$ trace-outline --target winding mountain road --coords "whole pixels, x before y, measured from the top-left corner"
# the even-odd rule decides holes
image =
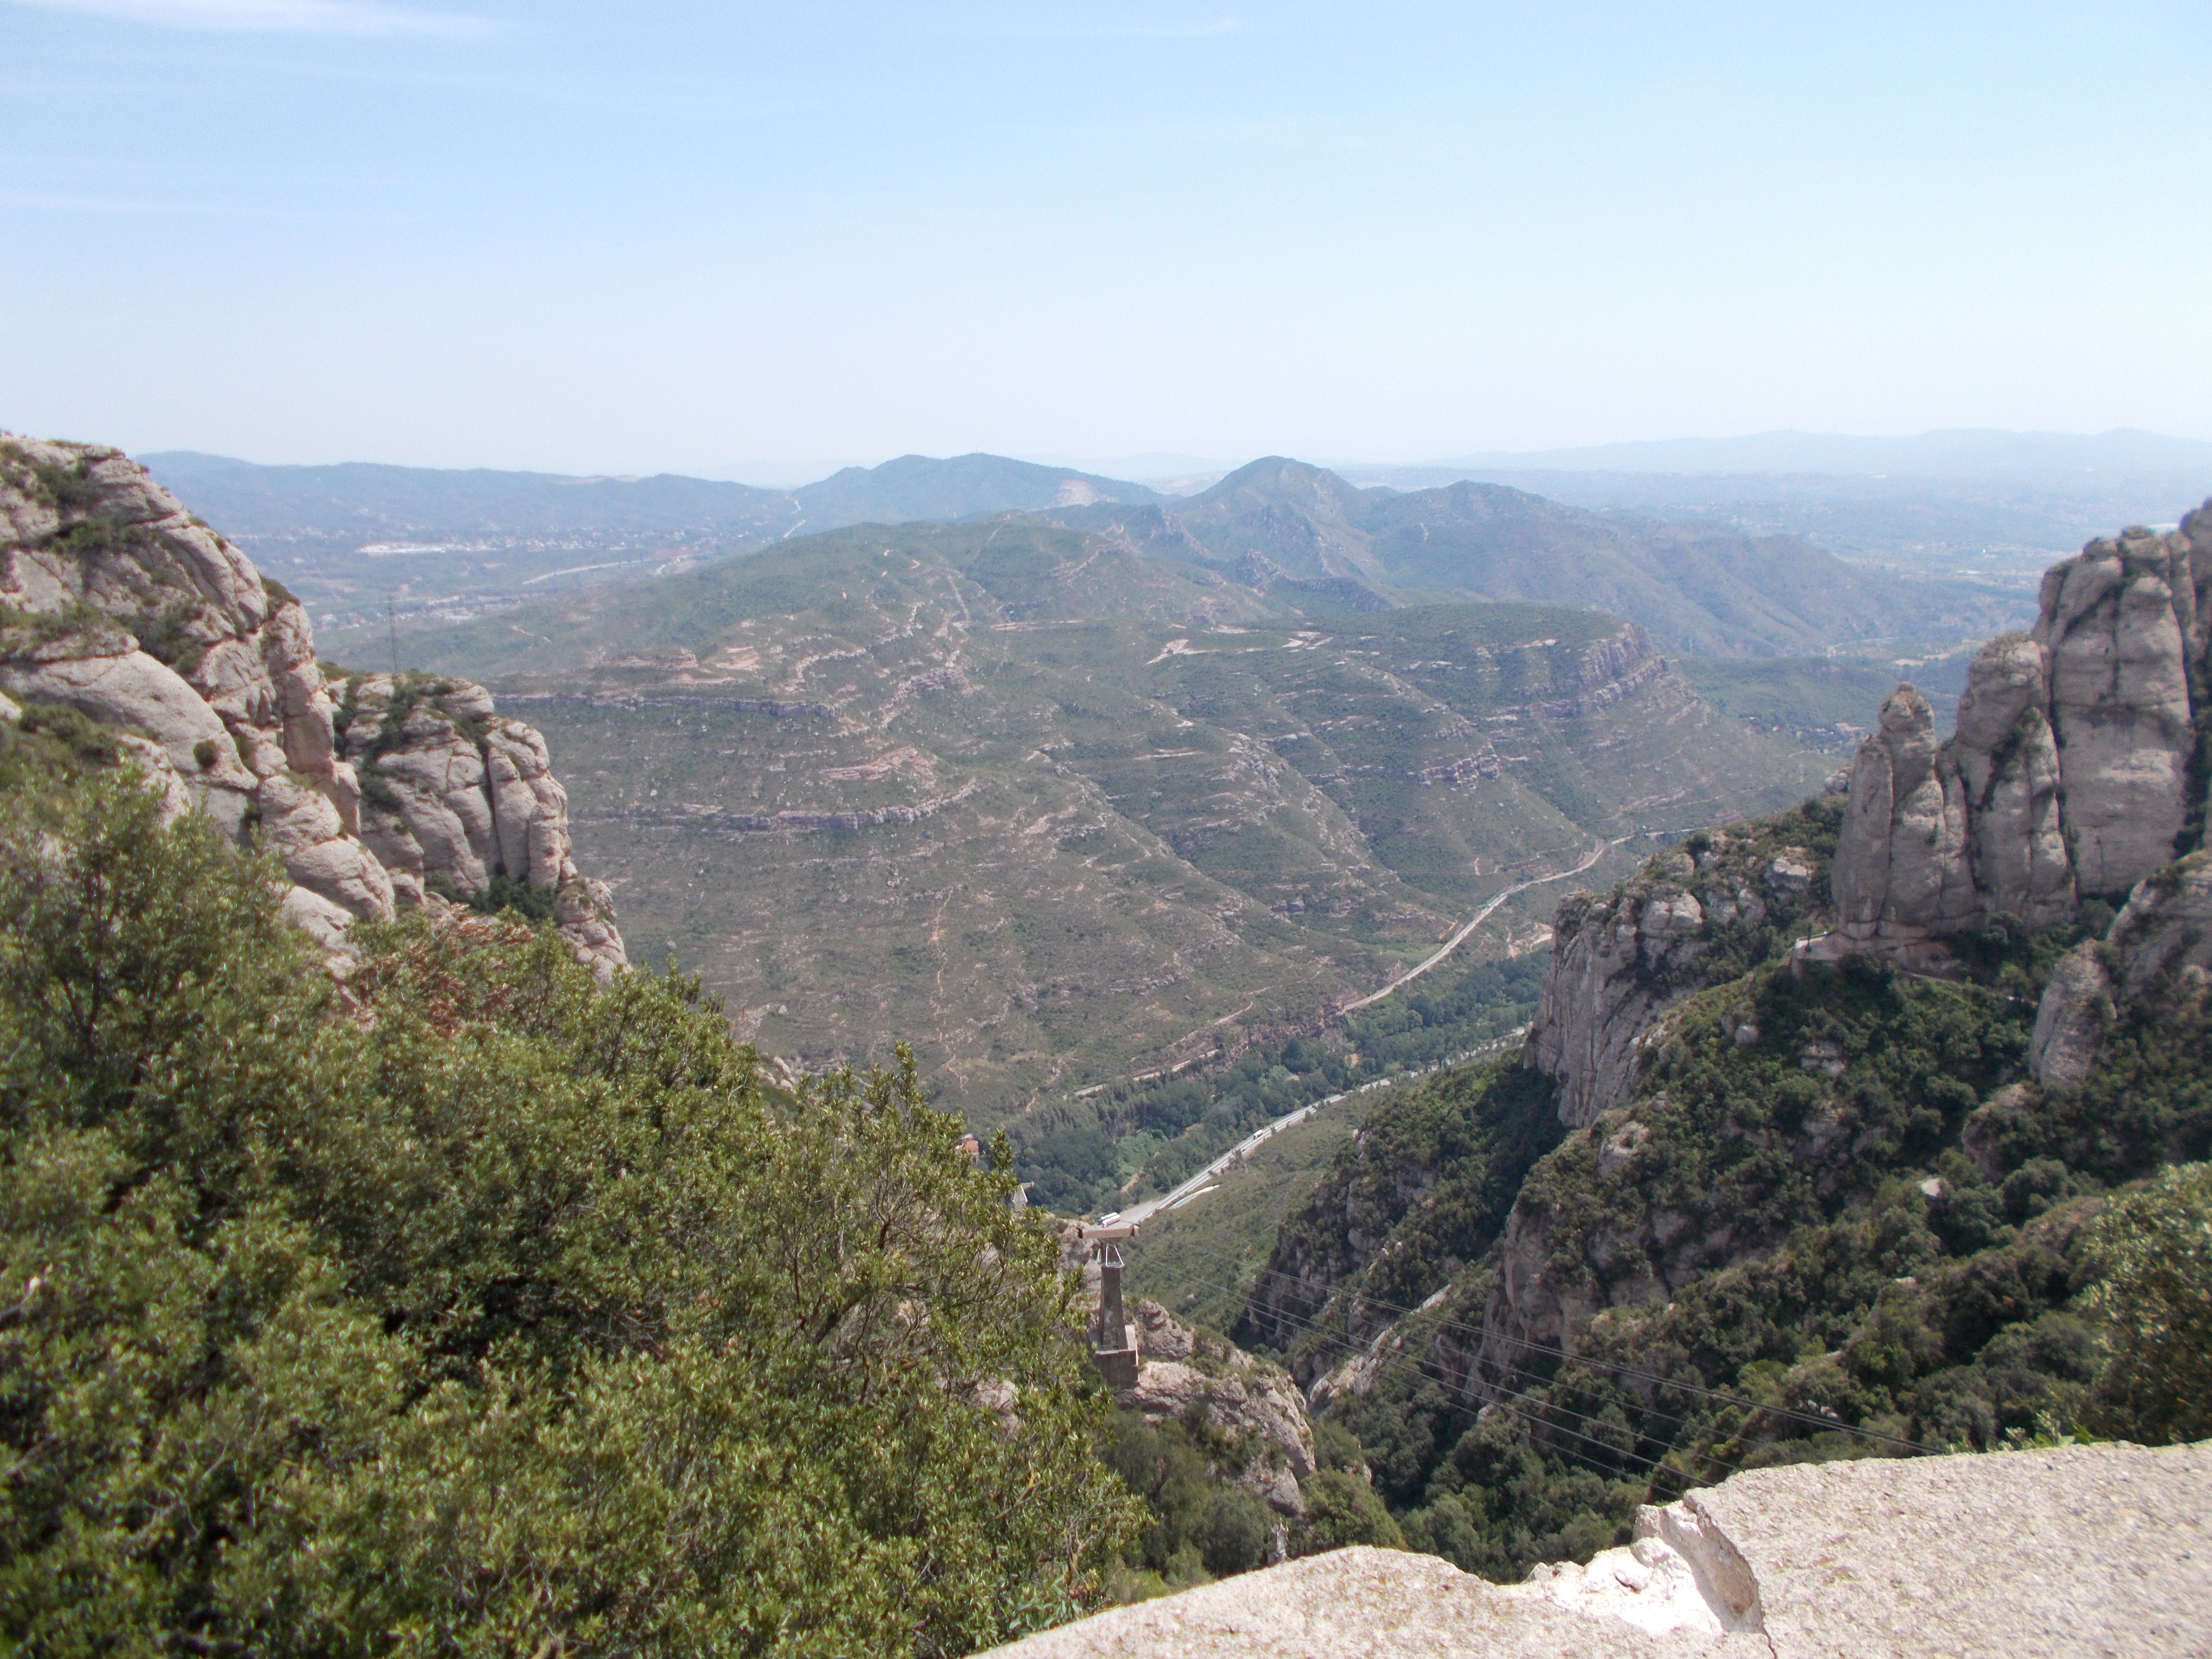
[[[1608,849],[1610,843],[1600,838],[1578,865],[1571,869],[1525,881],[1501,890],[1492,897],[1436,952],[1382,989],[1349,1003],[1336,1012],[1340,1018],[1387,998],[1448,957],[1509,898],[1535,886],[1559,881],[1586,872],[1600,860]]]
[[[1301,1123],[1318,1111],[1352,1095],[1369,1092],[1501,1048],[1525,1035],[1526,1026],[1507,1036],[1413,1073],[1376,1080],[1298,1109],[1258,1128],[1164,1195],[1139,1203],[1109,1218],[1115,1229],[1135,1227],[1152,1216],[1179,1208],[1200,1194],[1207,1184],[1249,1156],[1276,1134]],[[1331,1018],[1340,1018],[1385,999],[1446,959],[1509,899],[1524,890],[1583,873],[1595,866],[1613,845],[1601,837],[1577,865],[1568,870],[1518,883],[1493,896],[1433,954],[1382,989],[1341,1006]]]

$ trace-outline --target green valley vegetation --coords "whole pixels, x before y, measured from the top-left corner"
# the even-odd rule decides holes
[[[579,859],[611,882],[639,958],[673,956],[727,1000],[741,1035],[811,1068],[888,1059],[890,1031],[911,1040],[935,1097],[984,1125],[1142,1072],[1199,1065],[1303,1029],[1424,957],[1489,897],[1532,875],[1571,870],[1593,849],[1784,805],[1826,776],[1829,758],[1712,714],[1627,624],[1589,611],[1486,603],[1297,616],[1311,595],[1257,591],[1196,559],[1138,547],[1126,537],[1018,517],[799,537],[775,550],[585,599],[563,598],[406,639],[407,652],[435,670],[489,678],[501,703],[544,730],[568,791]],[[1540,887],[1511,900],[1462,950],[1474,961],[1540,947],[1555,894]],[[1626,874],[1636,854],[1609,850],[1590,879]]]
[[[1240,1339],[1282,1353],[1362,1451],[1410,1544],[1501,1579],[1623,1540],[1636,1505],[1771,1462],[1951,1449],[2001,1449],[2081,1433],[2162,1443],[2207,1431],[2197,1402],[2212,1395],[2212,1310],[2203,1292],[2212,1220],[2212,1011],[2201,978],[2176,980],[2133,1009],[2085,1085],[2049,1091],[2023,1079],[2037,997],[2058,955],[2088,934],[2079,925],[2034,936],[2002,925],[1958,941],[1956,979],[1917,978],[1868,957],[1830,965],[1788,957],[1793,927],[1767,928],[1708,959],[1709,982],[1666,1015],[1633,1100],[1581,1130],[1559,1125],[1553,1083],[1510,1060],[1471,1066],[1382,1097],[1251,1277]],[[1825,859],[1835,811],[1819,804],[1727,838],[1761,859],[1781,840]],[[1236,1260],[1195,1253],[1178,1265],[1192,1282],[1235,1280]]]
[[[282,875],[192,816],[166,823],[89,721],[34,708],[0,740],[0,1431],[11,1469],[0,1506],[0,1638],[17,1653],[964,1653],[1066,1617],[1094,1601],[1145,1513],[1097,1455],[1106,1419],[1049,1230],[1008,1204],[1014,1177],[965,1155],[957,1122],[926,1107],[911,1065],[771,1090],[695,980],[631,973],[603,991],[552,933],[466,913],[356,927],[351,963],[335,978],[279,914]]]
[[[1449,1061],[1469,1049],[1505,1042],[1534,1012],[1547,958],[1539,953],[1505,961],[1447,965],[1389,998],[1312,1033],[1255,1044],[1228,1065],[1102,1086],[1085,1097],[1035,1108],[1016,1123],[1017,1170],[1031,1186],[1031,1199],[1068,1214],[1101,1213],[1174,1188],[1256,1128],[1277,1118],[1335,1095],[1348,1096],[1347,1113],[1364,1110],[1372,1089]]]
[[[1135,1413],[1117,1409],[1106,1442],[1105,1460],[1146,1505],[1147,1521],[1109,1580],[1109,1595],[1119,1602],[1141,1600],[1261,1566],[1276,1555],[1302,1556],[1354,1545],[1403,1548],[1404,1535],[1377,1497],[1352,1437],[1335,1425],[1317,1425],[1318,1468],[1301,1486],[1307,1514],[1286,1523],[1234,1480],[1241,1449],[1204,1419],[1148,1424]]]

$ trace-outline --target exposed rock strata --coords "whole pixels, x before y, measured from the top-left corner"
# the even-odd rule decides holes
[[[328,949],[338,950],[353,920],[383,917],[441,887],[461,897],[488,891],[495,877],[553,892],[555,920],[580,956],[605,975],[626,961],[606,887],[576,871],[569,848],[565,796],[537,731],[498,714],[484,689],[459,681],[371,675],[334,683],[316,655],[303,609],[220,535],[191,518],[137,465],[112,449],[0,438],[0,691],[16,702],[62,702],[133,733],[139,768],[179,811],[198,807],[241,841],[258,831],[293,880],[286,912]]]
[[[1529,705],[1534,712],[1552,719],[1579,718],[1620,702],[1664,675],[1670,666],[1664,657],[1654,653],[1644,629],[1633,624],[1585,649],[1573,674],[1559,677],[1535,693]]]

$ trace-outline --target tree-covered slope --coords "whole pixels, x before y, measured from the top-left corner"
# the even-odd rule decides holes
[[[2138,1203],[2100,1220],[2116,1190],[2212,1152],[2212,1018],[2201,979],[2171,978],[2125,1008],[2098,1068],[2077,1088],[2043,1087],[2028,1069],[2039,1000],[2057,961],[2109,915],[2033,935],[2003,922],[1956,939],[1950,976],[1921,977],[1868,954],[1826,963],[1791,951],[1792,940],[1823,922],[1834,810],[1816,805],[1689,842],[1569,925],[1611,928],[1680,892],[1703,896],[1706,921],[1644,966],[1655,990],[1638,1044],[1632,1089],[1582,1128],[1561,1125],[1559,1084],[1521,1064],[1497,1064],[1447,1077],[1378,1106],[1255,1277],[1241,1335],[1285,1352],[1334,1419],[1355,1431],[1411,1541],[1498,1577],[1612,1542],[1636,1503],[1777,1460],[1908,1453],[1914,1446],[1990,1448],[2063,1432],[2173,1434],[2177,1419],[2142,1383],[2151,1366],[2113,1362],[2113,1279]],[[1786,848],[1809,878],[1757,920],[1711,918]],[[2199,1222],[2174,1198],[2178,1240]]]
[[[1158,502],[1161,498],[1148,487],[1124,481],[981,453],[943,459],[907,454],[871,468],[850,467],[792,492],[805,528],[817,530],[863,522],[954,521],[1011,511],[1035,512],[1103,501],[1134,504]]]

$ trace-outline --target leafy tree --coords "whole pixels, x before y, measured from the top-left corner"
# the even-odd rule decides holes
[[[771,1095],[696,981],[635,973],[601,993],[556,936],[491,917],[357,928],[358,962],[337,982],[280,918],[281,874],[193,818],[167,824],[127,774],[74,778],[10,738],[0,769],[0,1638],[31,1654],[959,1653],[1018,1635],[1085,1605],[1133,1521],[1130,1499],[1092,1453],[1101,1415],[1048,1231],[1008,1206],[1012,1174],[978,1170],[960,1152],[958,1124],[926,1107],[911,1065]]]
[[[1357,1544],[1397,1549],[1405,1548],[1404,1536],[1379,1496],[1356,1474],[1346,1471],[1317,1472],[1303,1488],[1308,1511],[1299,1529],[1297,1553],[1304,1555]]]
[[[2109,1322],[2110,1359],[2091,1396],[2088,1421],[2097,1431],[2159,1444],[2212,1437],[2212,1164],[2199,1163],[2169,1168],[2142,1188],[2118,1198],[2094,1227],[2090,1250],[2099,1278],[2087,1299]]]

